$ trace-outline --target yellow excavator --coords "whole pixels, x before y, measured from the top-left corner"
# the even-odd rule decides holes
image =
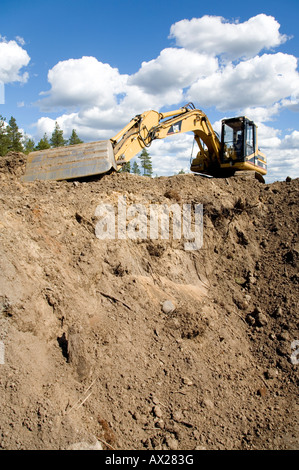
[[[196,173],[217,177],[227,177],[242,172],[250,173],[263,182],[263,177],[267,172],[266,157],[260,151],[258,147],[257,128],[253,121],[244,116],[222,120],[221,137],[214,131],[207,116],[200,110],[196,108],[190,103],[180,109],[164,113],[151,110],[135,116],[122,130],[109,140],[73,145],[32,152],[28,156],[25,174],[22,181],[76,179],[94,175],[99,175],[119,170],[144,148],[149,147],[154,140],[166,138],[178,133],[192,132],[199,149],[196,157],[191,159],[191,165],[190,170]]]

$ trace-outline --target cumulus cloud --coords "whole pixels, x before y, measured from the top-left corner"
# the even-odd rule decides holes
[[[190,169],[190,162],[194,139],[193,134],[184,134],[180,135],[174,135],[165,140],[158,140],[153,142],[151,146],[150,152],[152,159],[153,169],[153,173],[163,176],[177,173],[182,169],[187,173]],[[198,149],[194,149],[194,157]]]
[[[279,148],[281,144],[281,140],[280,136],[281,132],[279,129],[275,129],[274,127],[266,125],[263,123],[259,123],[258,126],[258,140],[259,146],[262,145],[262,149],[266,154],[267,155],[271,154],[275,148]]]
[[[264,14],[260,14],[242,23],[236,22],[231,23],[222,17],[218,16],[205,16],[188,20],[184,19],[171,26],[170,34],[170,38],[175,39],[177,45],[194,51],[216,55],[224,55],[231,59],[244,58],[249,58],[254,56],[264,49],[268,49],[279,46],[287,40],[287,36],[279,33],[280,24],[272,17]]]
[[[232,62],[221,63],[216,54],[232,52],[236,44],[243,49],[249,46],[253,55],[262,49],[277,46],[287,39],[279,33],[279,23],[272,17],[261,14],[243,23],[230,23],[219,17],[204,17],[191,20],[183,20],[171,26],[171,36],[176,37],[179,47],[165,48],[156,58],[142,64],[138,71],[130,76],[120,74],[117,69],[101,62],[94,57],[85,57],[58,62],[48,73],[48,78],[51,88],[48,92],[43,92],[40,102],[42,109],[48,110],[57,107],[66,109],[71,107],[108,109],[128,106],[142,110],[141,105],[149,108],[175,105],[189,100],[199,103],[200,108],[214,106],[221,110],[241,109],[247,106],[261,107],[270,106],[283,98],[291,107],[289,96],[299,96],[299,75],[297,71],[297,60],[294,56],[282,53],[257,55],[246,60],[241,60],[236,63]]]
[[[17,37],[15,38],[18,43],[22,46],[24,46],[26,43],[23,37],[19,36],[15,36]]]
[[[78,108],[83,109],[96,107],[100,110],[125,107],[138,108],[140,112],[148,108],[164,105],[170,105],[181,102],[184,98],[183,89],[190,86],[193,82],[195,77],[205,77],[218,69],[217,59],[182,49],[170,48],[162,51],[158,57],[148,62],[143,62],[139,70],[131,76],[119,73],[118,69],[112,67],[99,61],[94,57],[83,57],[79,59],[71,59],[59,62],[48,73],[48,81],[51,87],[49,91],[40,93],[42,98],[39,102],[41,109],[46,111],[55,108]]]
[[[230,21],[218,16],[207,16],[180,21],[171,26],[170,37],[176,44],[162,50],[159,55],[151,60],[142,62],[138,70],[130,75],[120,73],[118,69],[93,57],[85,57],[58,62],[48,73],[49,90],[41,93],[40,105],[42,110],[49,111],[59,110],[62,114],[56,119],[68,138],[73,128],[77,130],[80,137],[85,140],[97,140],[111,138],[137,114],[149,109],[162,110],[181,106],[190,101],[203,110],[216,108],[224,117],[245,114],[259,125],[259,141],[262,150],[271,153],[270,161],[274,165],[278,164],[282,154],[289,155],[287,169],[297,170],[293,150],[299,145],[297,131],[282,138],[279,130],[266,124],[278,118],[281,111],[286,109],[299,111],[299,76],[296,56],[273,51],[288,39],[286,35],[280,33],[280,24],[271,16],[260,14],[242,22]],[[154,170],[161,174],[171,173],[170,168],[175,172],[189,165],[190,136],[179,135],[176,139],[154,142],[151,148]],[[37,134],[41,137],[45,131],[51,135],[56,120],[44,117],[37,122]],[[214,130],[220,131],[220,121],[215,121]]]
[[[12,82],[26,82],[28,79],[28,72],[21,72],[22,68],[28,65],[30,58],[26,50],[21,47],[15,40],[7,41],[3,38],[0,37],[0,82],[6,84]]]
[[[48,73],[48,80],[51,86],[50,91],[41,93],[41,95],[46,97],[39,102],[43,110],[54,107],[66,108],[69,107],[86,107],[95,105],[101,107],[111,107],[117,103],[117,95],[124,92],[127,79],[127,75],[121,75],[117,69],[99,61],[94,57],[89,57],[85,56],[80,59],[71,59],[58,62]]]
[[[184,49],[172,48],[168,48],[163,50],[157,58],[147,62],[143,62],[138,72],[129,78],[129,84],[137,85],[150,94],[163,94],[166,98],[166,102],[170,90],[178,90],[190,86],[194,81],[194,77],[207,77],[218,69],[218,62],[216,58],[203,54]],[[182,97],[179,95],[177,101]]]
[[[285,136],[281,143],[280,147],[284,149],[284,148],[291,149],[299,149],[299,131],[295,130],[290,134]]]
[[[298,92],[290,97],[284,100],[282,100],[282,105],[286,108],[291,111],[298,112],[299,110],[299,89]]]
[[[266,176],[266,182],[279,181],[285,180],[287,176],[298,177],[299,171],[299,148],[291,149],[286,148],[284,149],[279,148],[274,148],[268,156],[268,172]],[[284,145],[284,140],[282,140],[281,145]]]
[[[244,61],[242,61],[235,65],[231,63],[224,67],[219,69],[208,77],[199,79],[190,87],[189,94],[190,99],[201,103],[205,106],[215,106],[220,110],[240,109],[241,107],[252,106],[268,106],[291,95],[299,89],[299,75],[297,70],[297,59],[291,55],[280,53],[274,54],[266,54]]]
[[[49,137],[51,135],[54,129],[56,120],[62,130],[67,138],[71,135],[72,129],[76,129],[81,139],[85,141],[110,139],[116,132],[118,130],[126,124],[133,116],[129,116],[124,117],[121,113],[117,113],[113,108],[108,110],[105,112],[100,110],[96,107],[77,112],[63,114],[55,119],[47,117],[40,117],[36,124],[36,134],[38,139],[46,133]]]
[[[112,110],[112,115],[118,114],[127,119],[126,109],[138,112],[151,108],[158,108],[180,104],[189,101],[195,102],[200,108],[213,106],[222,111],[235,110],[247,107],[271,107],[280,100],[284,100],[284,106],[294,107],[294,103],[298,103],[299,89],[299,75],[297,71],[297,59],[292,55],[280,53],[265,54],[233,62],[221,63],[217,54],[232,53],[237,44],[242,50],[238,55],[244,56],[245,47],[250,47],[251,55],[265,48],[275,47],[286,40],[286,36],[279,34],[279,25],[273,17],[261,14],[243,23],[230,23],[220,17],[205,17],[179,21],[171,27],[171,37],[175,37],[179,47],[166,48],[154,59],[142,63],[138,71],[130,76],[121,74],[117,69],[101,62],[94,57],[85,57],[61,61],[48,71],[48,80],[51,87],[49,91],[41,93],[40,107],[45,110],[78,108],[81,112],[80,118],[92,117],[92,122],[99,111]],[[82,110],[88,110],[82,117]]]
[[[273,120],[280,112],[283,107],[283,106],[282,102],[276,102],[278,103],[274,103],[274,105],[270,106],[260,106],[254,107],[250,106],[243,108],[241,114],[246,116],[250,118],[252,120],[256,122],[262,123]]]

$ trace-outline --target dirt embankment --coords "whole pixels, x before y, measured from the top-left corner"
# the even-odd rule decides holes
[[[298,355],[294,342],[298,339],[298,202],[299,180],[266,184],[240,177],[225,179],[207,179],[194,174],[150,179],[128,174],[110,174],[95,181],[21,183],[20,177],[24,169],[25,156],[14,154],[0,160],[1,229],[0,342],[0,449],[66,449],[79,447],[126,449],[298,449]],[[141,204],[149,210],[150,205],[175,204],[182,209],[184,204],[203,205],[203,245],[197,250],[187,250],[183,239],[119,238],[102,240],[96,236],[99,219],[99,204],[110,204],[116,207],[123,196],[128,210],[134,204]]]

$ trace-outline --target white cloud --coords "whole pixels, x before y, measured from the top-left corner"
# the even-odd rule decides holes
[[[130,107],[137,109],[141,112],[149,108],[175,104],[181,102],[183,98],[183,89],[191,85],[196,77],[204,77],[217,70],[218,63],[215,58],[182,49],[170,48],[162,51],[158,58],[147,62],[143,62],[138,72],[130,77],[119,73],[118,69],[112,67],[99,61],[94,57],[83,57],[79,59],[71,59],[59,62],[48,73],[48,80],[51,86],[49,91],[41,93],[42,99],[38,102],[42,110],[49,110],[55,108],[65,109],[70,108],[77,108],[84,109],[97,107],[101,110]]]
[[[287,176],[291,176],[293,178],[297,178],[299,174],[299,149],[285,149],[275,148],[268,156],[268,172],[266,176],[266,182],[279,181],[285,180]],[[283,140],[282,143],[283,146]]]
[[[293,149],[299,149],[299,131],[295,130],[290,134],[285,136],[281,143],[280,147],[283,149],[286,148],[290,150]]]
[[[28,65],[30,58],[26,50],[25,50],[15,41],[6,41],[4,38],[0,37],[0,82],[6,84],[12,82],[26,82],[28,79],[28,73],[26,72],[21,73],[20,70],[24,67]]]
[[[48,117],[41,117],[36,124],[37,130],[36,139],[42,138],[44,134],[48,134],[47,135],[49,139],[55,127],[55,120]],[[62,116],[63,117],[58,117],[56,120],[60,127],[65,131],[64,121],[65,121],[64,117]],[[75,116],[74,114],[70,114],[66,116],[70,119],[71,119]]]
[[[140,112],[150,108],[158,108],[180,104],[184,101],[195,101],[201,108],[214,106],[222,111],[252,107],[270,107],[276,102],[283,99],[291,106],[288,97],[299,95],[299,75],[296,69],[298,60],[293,56],[281,53],[258,56],[236,63],[230,62],[220,66],[216,57],[204,53],[177,47],[164,49],[157,58],[143,63],[138,71],[130,76],[120,74],[118,70],[91,57],[61,61],[49,71],[48,78],[51,88],[48,92],[42,92],[41,107],[46,111],[54,108],[80,110],[90,109],[90,115],[97,114],[94,108],[103,111],[113,110],[112,114],[120,114],[116,110],[122,109],[121,114],[126,115],[125,109],[129,107]],[[203,41],[203,50],[208,52],[210,47],[214,54],[224,51],[228,52],[231,45],[227,45],[227,32],[233,31],[234,44],[237,36],[246,37],[246,43],[250,44],[253,51],[260,50],[253,45],[259,36],[254,33],[254,39],[246,32],[260,30],[261,26],[267,26],[267,32],[264,27],[260,42],[264,47],[277,45],[284,41],[286,37],[279,34],[279,25],[271,16],[259,15],[241,24],[231,24],[218,17],[210,17],[196,18],[190,21],[184,20],[172,26],[172,35],[177,34],[183,44],[188,43],[185,28],[186,24],[192,24],[191,31],[197,30],[212,23],[217,30],[218,43],[211,43],[208,37]],[[202,34],[207,34],[204,28]]]
[[[110,139],[132,119],[138,112],[136,102],[135,109],[132,107],[127,108],[124,106],[117,105],[103,109],[97,106],[87,107],[77,112],[63,114],[54,119],[47,117],[43,117],[38,120],[36,124],[36,139],[41,138],[46,131],[49,136],[54,128],[56,120],[66,136],[71,134],[72,129],[76,129],[79,137],[85,141]],[[144,111],[147,108],[141,107],[140,112]]]
[[[278,115],[282,108],[282,104],[277,102],[277,103],[273,104],[275,105],[262,107],[262,106],[255,107],[251,107],[251,106],[245,108],[241,114],[246,116],[257,123],[261,123],[265,122],[270,121],[274,118],[273,117]]]
[[[236,65],[230,63],[208,77],[198,79],[190,88],[189,93],[189,98],[193,101],[199,102],[206,106],[214,106],[220,110],[239,109],[248,106],[269,106],[280,100],[286,98],[299,90],[299,75],[297,69],[297,59],[291,55],[280,53],[274,54],[266,54],[241,62]]]
[[[181,89],[190,86],[194,81],[194,77],[204,77],[208,76],[217,70],[218,66],[218,61],[213,57],[184,49],[172,48],[163,49],[158,57],[148,62],[143,62],[138,72],[129,78],[129,84],[137,85],[147,92],[154,95],[158,94],[162,94],[166,105],[168,95],[176,89],[178,94]],[[176,103],[180,100],[181,96],[177,96]],[[174,102],[173,97],[170,101]]]
[[[264,14],[260,14],[242,23],[235,22],[231,23],[219,16],[205,16],[188,20],[184,19],[171,26],[170,37],[175,39],[177,45],[194,51],[216,55],[223,54],[231,59],[252,57],[264,49],[269,49],[278,46],[287,40],[286,36],[279,33],[279,23],[272,16],[268,16]]]
[[[148,150],[151,156],[153,167],[153,175],[157,173],[162,176],[171,175],[177,173],[182,169],[186,172],[190,171],[190,159],[195,157],[199,149],[194,140],[194,135],[192,131],[191,133],[177,134],[173,135],[166,139],[156,140],[153,142]]]
[[[26,44],[24,38],[20,36],[16,36],[16,41],[22,46],[24,46]]]
[[[206,16],[180,21],[171,27],[170,37],[176,41],[176,46],[163,49],[157,57],[143,62],[138,70],[132,75],[121,74],[119,70],[101,62],[94,57],[85,56],[80,59],[71,59],[59,62],[48,72],[49,91],[41,93],[40,105],[42,110],[61,110],[61,115],[56,118],[67,138],[74,127],[84,141],[110,139],[135,116],[149,109],[159,110],[182,106],[189,100],[203,110],[214,107],[224,113],[223,118],[235,115],[246,115],[258,124],[260,148],[269,156],[270,175],[275,176],[276,168],[299,173],[296,161],[299,144],[297,131],[283,138],[280,130],[265,124],[275,119],[278,123],[280,111],[288,109],[299,110],[299,74],[297,70],[297,59],[292,55],[280,52],[274,53],[272,49],[284,43],[288,37],[279,33],[280,25],[273,17],[261,14],[241,23],[228,21],[223,18]],[[176,137],[154,142],[150,150],[153,161],[154,173],[171,174],[189,166],[192,135],[183,134]],[[37,123],[37,135],[41,138],[45,131],[50,136],[54,128],[55,120],[43,116]],[[214,129],[220,132],[220,121],[215,121]],[[287,159],[287,163],[282,163],[283,154]],[[272,53],[263,53],[266,49]]]
[[[123,107],[117,106],[101,110],[98,106],[87,108],[78,112],[66,113],[61,115],[55,119],[47,117],[43,117],[38,120],[36,124],[36,138],[41,138],[45,131],[49,136],[52,133],[55,125],[56,120],[66,136],[71,134],[72,129],[76,129],[79,137],[85,141],[98,140],[102,140],[111,138],[134,117],[135,114],[130,114],[130,110],[124,110]]]
[[[286,108],[291,111],[298,112],[299,110],[299,89],[298,92],[291,96],[291,97],[284,100],[282,100],[282,105]]]
[[[70,107],[86,107],[90,106],[109,107],[114,106],[117,102],[117,95],[125,91],[127,76],[119,74],[119,72],[116,68],[112,68],[109,64],[105,64],[99,61],[94,57],[89,57],[85,56],[80,59],[71,59],[59,62],[48,72],[48,80],[51,86],[50,91],[41,93],[41,95],[47,95],[47,98],[41,99],[40,104],[43,109],[49,109],[53,107],[65,108]]]
[[[274,148],[279,148],[281,144],[281,140],[280,137],[281,131],[270,126],[268,126],[262,123],[258,123],[258,142],[260,147],[262,147],[262,151],[266,153],[266,156],[272,153]]]

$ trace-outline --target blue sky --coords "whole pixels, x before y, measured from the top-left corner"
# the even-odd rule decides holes
[[[215,129],[219,131],[220,119],[245,113],[259,125],[259,145],[268,158],[268,181],[281,180],[288,176],[299,177],[299,76],[297,64],[299,45],[298,21],[299,5],[298,0],[237,2],[223,1],[201,2],[197,0],[165,0],[146,2],[112,0],[102,1],[53,0],[49,2],[32,0],[0,0],[0,80],[4,85],[4,103],[0,104],[0,113],[8,119],[13,115],[22,131],[38,141],[46,131],[50,137],[56,119],[64,131],[67,138],[74,127],[83,141],[108,139],[121,129],[133,116],[148,109],[165,110],[176,109],[190,101],[207,114]],[[192,146],[192,135],[187,134],[153,143],[150,149],[155,174],[168,175],[183,169],[188,170]]]

